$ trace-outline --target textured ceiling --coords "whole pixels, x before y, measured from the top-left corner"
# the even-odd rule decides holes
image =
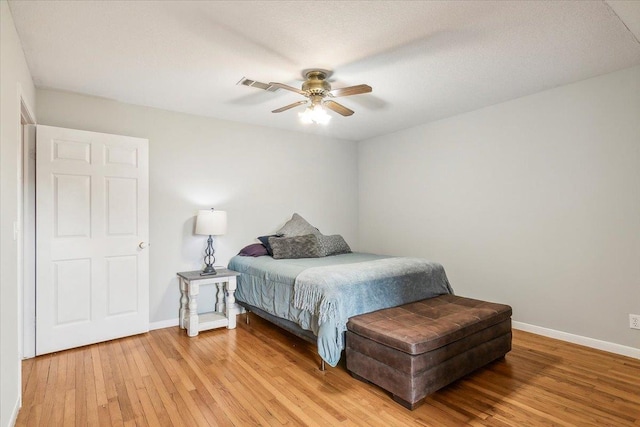
[[[424,2],[420,1],[235,1],[10,1],[9,5],[36,86],[94,95],[134,104],[352,140],[361,140],[534,93],[539,91],[640,64],[640,2],[632,1],[513,1]],[[275,115],[269,111],[301,99],[297,94],[283,90],[271,93],[235,84],[243,77],[265,82],[276,81],[299,87],[302,70],[316,67],[333,70],[332,83],[334,88],[365,83],[373,87],[373,93],[339,99],[356,113],[348,119],[335,114],[328,127],[299,124],[295,109]]]

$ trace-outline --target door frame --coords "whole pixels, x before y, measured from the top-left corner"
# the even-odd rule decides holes
[[[35,204],[28,201],[35,200],[35,173],[30,173],[35,171],[35,138],[28,138],[27,131],[27,126],[36,124],[35,116],[23,96],[20,86],[18,93],[18,103],[20,122],[19,128],[18,171],[21,176],[18,180],[18,213],[17,217],[18,225],[17,245],[19,298],[19,344],[22,359],[35,357],[35,341],[36,337],[35,324],[35,313],[36,305],[35,294],[36,290],[35,281],[35,249],[34,242],[29,243],[29,239],[35,239]],[[29,199],[31,191],[33,198]]]

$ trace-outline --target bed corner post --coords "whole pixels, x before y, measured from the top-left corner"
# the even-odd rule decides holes
[[[326,370],[325,366],[325,362],[324,359],[321,359],[320,367],[320,371],[324,371]]]

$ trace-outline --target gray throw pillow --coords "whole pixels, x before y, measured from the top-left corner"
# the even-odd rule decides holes
[[[321,257],[321,251],[318,242],[318,236],[311,234],[301,236],[285,237],[269,237],[268,241],[271,247],[274,259],[316,258]]]
[[[352,252],[349,246],[341,235],[330,235],[328,236],[322,235],[317,236],[319,245],[320,246],[321,256],[327,256],[348,253]]]
[[[310,224],[302,217],[298,214],[294,213],[291,219],[279,230],[275,234],[279,236],[289,237],[296,236],[301,236],[309,234],[313,234],[317,235],[321,234],[318,229],[314,227]]]

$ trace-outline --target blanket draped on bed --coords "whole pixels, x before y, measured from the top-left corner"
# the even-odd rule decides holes
[[[404,304],[439,295],[453,293],[443,267],[439,264],[420,259],[398,257],[348,264],[307,268],[296,277],[294,287],[294,306],[317,318],[319,327],[327,333],[318,334],[318,348],[320,356],[332,366],[337,366],[344,345],[344,332],[348,318],[355,315]]]

